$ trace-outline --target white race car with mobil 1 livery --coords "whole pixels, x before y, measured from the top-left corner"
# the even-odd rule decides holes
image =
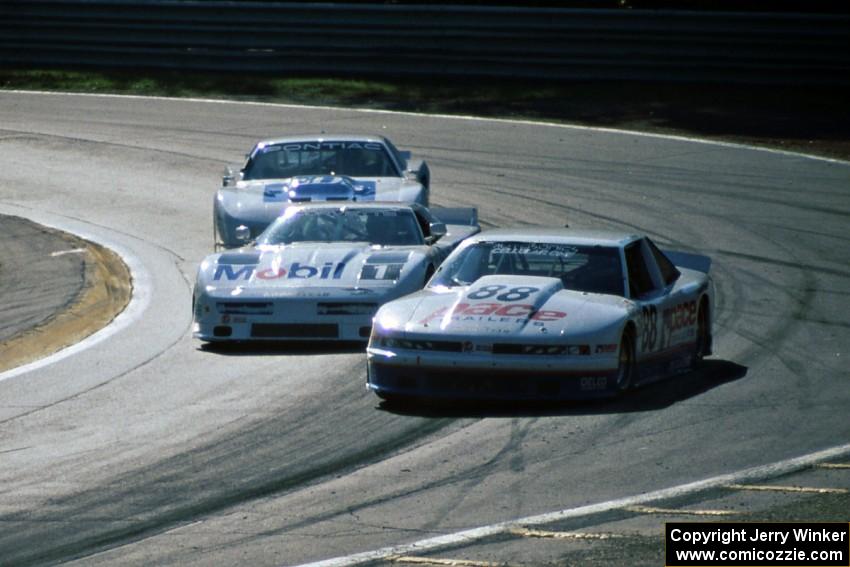
[[[635,385],[687,370],[711,352],[714,298],[708,257],[691,254],[661,252],[650,239],[642,235],[561,229],[488,230],[465,241],[449,256],[424,290],[385,304],[377,313],[367,351],[369,388],[385,399],[425,398],[440,399],[563,399],[614,395]]]
[[[214,242],[216,249],[241,246],[255,238],[292,203],[324,201],[392,201],[429,205],[430,170],[424,161],[413,158],[410,152],[400,151],[386,138],[377,136],[323,135],[318,136],[281,138],[259,142],[248,155],[244,166],[227,166],[214,201]]]
[[[204,341],[324,340],[363,341],[368,339],[374,314],[382,303],[421,289],[441,263],[461,240],[479,231],[475,208],[434,209],[434,214],[419,204],[358,203],[314,203],[291,206],[261,234],[254,245],[208,256],[200,266],[193,294],[194,336]]]

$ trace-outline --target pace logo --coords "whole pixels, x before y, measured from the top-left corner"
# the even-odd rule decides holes
[[[293,262],[288,269],[282,267],[277,269],[268,268],[258,271],[256,265],[238,266],[227,264],[217,265],[212,279],[218,281],[222,280],[235,281],[240,280],[247,281],[251,279],[252,275],[256,275],[256,279],[267,280],[292,279],[309,279],[313,278],[325,280],[330,279],[341,279],[346,263],[342,262],[335,263],[327,262],[318,267],[308,265],[304,265],[299,262]]]
[[[566,312],[551,310],[538,310],[531,304],[514,304],[506,305],[498,303],[489,303],[485,302],[472,304],[460,303],[451,308],[446,306],[436,310],[420,321],[420,324],[426,324],[434,320],[441,319],[448,317],[456,321],[474,321],[481,322],[514,323],[529,320],[534,323],[539,324],[561,320],[566,316]]]

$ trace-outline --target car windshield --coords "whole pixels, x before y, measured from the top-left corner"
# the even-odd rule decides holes
[[[261,234],[257,241],[257,245],[276,245],[303,242],[367,242],[374,245],[392,246],[423,245],[423,236],[412,210],[359,209],[347,207],[340,208],[302,209],[290,209]]]
[[[623,274],[618,247],[518,242],[479,242],[461,249],[446,261],[429,286],[467,286],[486,275],[512,275],[550,277],[559,278],[566,289],[624,296]]]
[[[247,180],[288,178],[298,176],[333,175],[341,175],[353,177],[401,177],[382,143],[373,142],[301,142],[258,146],[250,157],[243,171],[243,178]]]

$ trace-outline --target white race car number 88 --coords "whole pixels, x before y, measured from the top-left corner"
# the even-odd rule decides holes
[[[488,299],[495,296],[496,301],[511,302],[524,300],[541,289],[535,287],[521,286],[508,289],[506,285],[495,284],[481,287],[468,295],[468,299],[476,300],[481,299]],[[499,293],[505,290],[507,290],[503,293]]]

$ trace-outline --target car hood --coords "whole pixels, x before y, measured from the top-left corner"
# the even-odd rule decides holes
[[[610,329],[619,332],[628,312],[629,302],[622,297],[565,290],[560,279],[522,276],[497,276],[485,276],[468,287],[431,288],[388,304],[379,312],[376,321],[384,330],[402,331],[406,336],[423,335],[436,337],[477,338],[499,338],[520,337],[545,339],[560,336],[593,333]]]
[[[300,243],[282,246],[249,248],[211,255],[201,264],[198,277],[198,285],[203,287],[208,294],[220,296],[247,293],[286,295],[287,290],[301,290],[305,288],[350,288],[354,294],[378,293],[395,286],[412,272],[425,259],[424,246],[395,247],[391,248],[371,246],[367,243]]]
[[[271,179],[239,181],[236,186],[221,188],[218,196],[219,204],[227,209],[230,214],[238,218],[252,219],[268,223],[275,219],[288,204],[321,201],[387,201],[414,202],[422,188],[420,184],[398,177],[355,178],[340,176],[326,176],[324,177],[298,177],[283,179]]]

